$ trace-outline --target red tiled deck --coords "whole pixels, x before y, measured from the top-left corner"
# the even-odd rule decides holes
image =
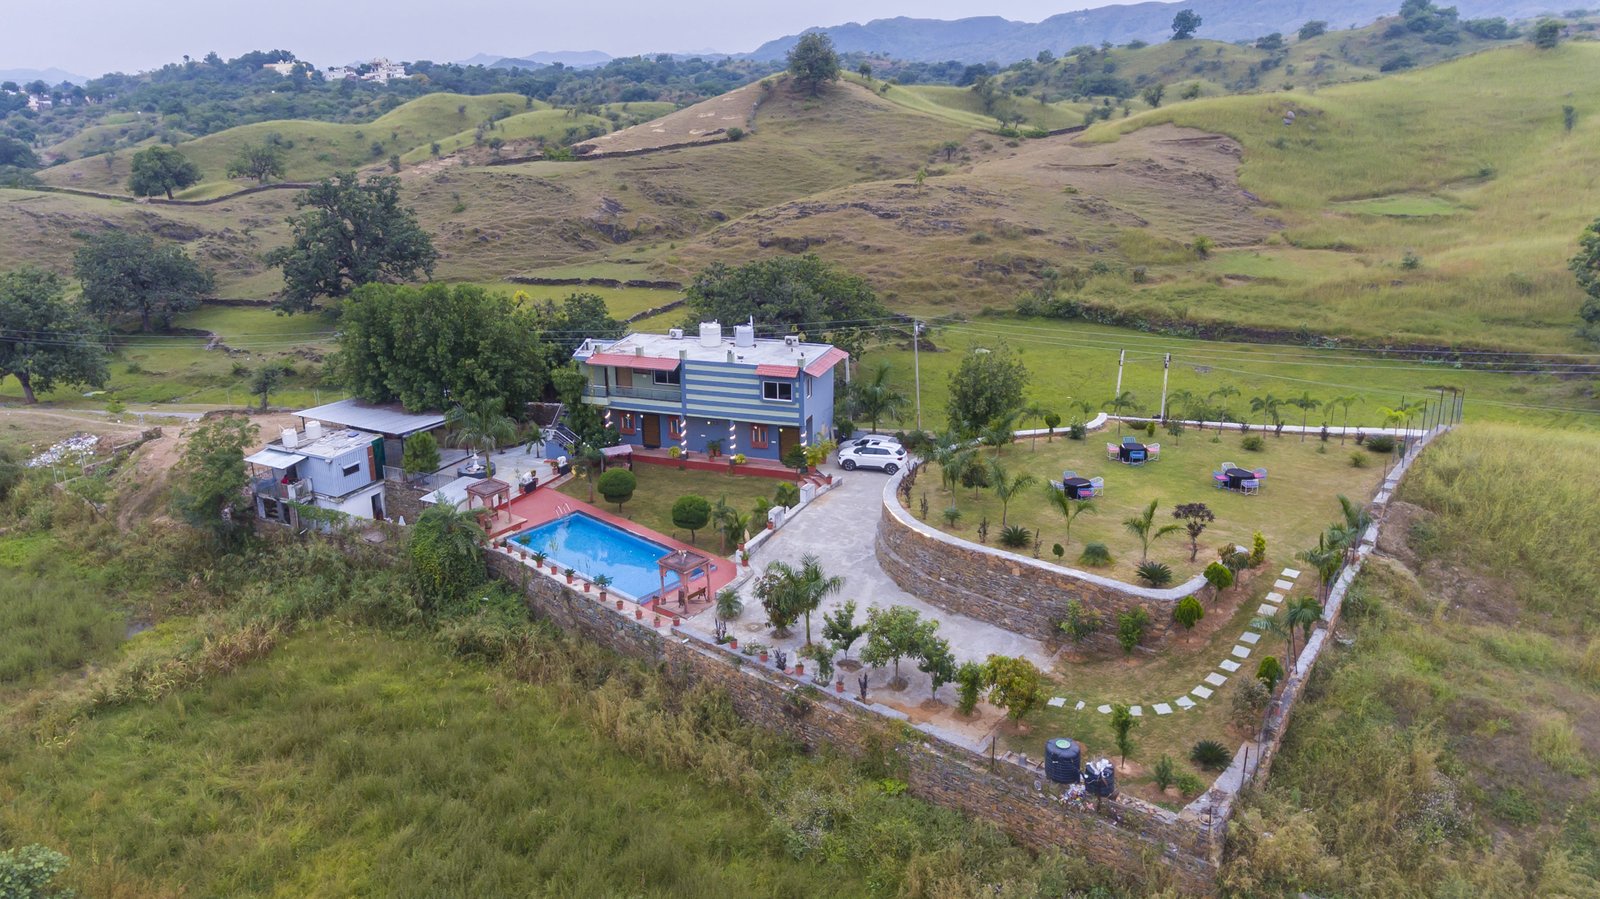
[[[612,525],[671,549],[682,549],[708,556],[714,569],[708,572],[709,584],[708,597],[712,597],[734,580],[738,572],[738,561],[716,555],[714,551],[677,540],[585,502],[568,496],[551,487],[542,484],[535,492],[514,497],[509,506],[510,514],[522,522],[510,527],[500,527],[488,536],[493,539],[549,522],[570,511],[579,511]],[[663,614],[678,610],[675,590],[668,590],[671,602],[652,600],[643,604],[646,609],[655,608],[658,601]],[[689,614],[704,608],[705,604],[698,602],[691,606]]]
[[[631,453],[634,463],[678,466],[688,470],[728,472],[730,467],[726,455],[713,460],[703,453],[691,453],[682,459],[672,459],[667,449],[647,449],[636,446]],[[732,467],[735,474],[750,475],[798,482],[803,478],[793,469],[773,460],[751,458],[746,463]]]

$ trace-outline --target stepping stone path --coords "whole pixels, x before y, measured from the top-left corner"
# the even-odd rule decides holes
[[[1204,700],[1213,697],[1216,688],[1222,687],[1229,680],[1227,675],[1213,671],[1204,676],[1204,684],[1195,686],[1188,695],[1182,696],[1169,703],[1155,703],[1150,706],[1158,716],[1173,714],[1173,706],[1185,711],[1195,708],[1198,703],[1191,696]],[[1256,610],[1259,616],[1272,617],[1276,615],[1279,605],[1284,602],[1287,592],[1293,590],[1295,580],[1301,576],[1301,571],[1286,567],[1273,585],[1273,591],[1266,594],[1265,601]],[[1252,653],[1252,647],[1259,644],[1262,634],[1252,631],[1246,631],[1239,636],[1240,643],[1231,648],[1230,657],[1219,662],[1217,668],[1229,674],[1239,672],[1242,664],[1234,659],[1247,659]],[[1050,707],[1062,707],[1068,700],[1062,697],[1054,697],[1047,702]],[[1143,717],[1143,705],[1132,705],[1129,712],[1136,717]],[[1102,704],[1095,708],[1097,712],[1108,715],[1111,711],[1111,704]],[[1075,709],[1082,710],[1087,705],[1084,701],[1077,701]]]
[[[1081,700],[1077,702],[1075,707],[1075,711],[1080,711],[1084,709],[1086,704],[1084,701]]]
[[[1064,706],[1067,701],[1065,697],[1055,697],[1048,700],[1047,705],[1050,707],[1056,708]]]

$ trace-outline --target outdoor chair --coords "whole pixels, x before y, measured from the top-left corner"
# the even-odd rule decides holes
[[[1214,471],[1212,474],[1214,485],[1217,489],[1227,489],[1228,485],[1228,480],[1226,475],[1220,471]]]
[[[1118,446],[1114,444],[1106,443],[1106,449],[1107,455],[1109,459],[1114,461],[1120,459],[1120,452]]]
[[[1238,467],[1236,464],[1230,461],[1225,461],[1220,464],[1219,468],[1224,471]]]
[[[1077,476],[1076,472],[1072,470],[1067,470],[1063,472],[1063,480],[1071,479]]]
[[[1104,496],[1104,477],[1096,477],[1090,479],[1092,492],[1093,496]]]
[[[1268,473],[1265,468],[1258,468],[1253,470],[1253,473],[1257,479],[1263,479],[1267,477]]]
[[[1051,480],[1050,483],[1051,488],[1059,492],[1064,492],[1065,490],[1064,482]]]
[[[1124,436],[1121,441],[1123,445],[1131,445],[1137,442],[1135,437],[1131,436]]]
[[[1246,479],[1241,482],[1241,493],[1245,495],[1254,495],[1259,492],[1260,482],[1256,479]]]
[[[1157,461],[1162,447],[1159,443],[1147,444],[1147,457],[1149,461]]]

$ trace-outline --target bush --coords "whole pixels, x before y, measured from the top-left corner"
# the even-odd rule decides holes
[[[431,432],[426,431],[413,435],[404,441],[402,465],[406,474],[415,476],[435,472],[440,466],[441,462],[437,440]]]
[[[1260,567],[1265,561],[1267,549],[1267,542],[1262,532],[1258,531],[1253,533],[1252,546],[1249,556],[1249,567],[1254,568]]]
[[[691,543],[695,538],[695,532],[707,525],[710,520],[711,510],[709,502],[701,496],[691,494],[677,498],[671,509],[671,518],[674,525],[691,531]]]
[[[1087,543],[1078,560],[1081,564],[1095,567],[1099,567],[1112,564],[1114,560],[1107,547],[1101,543]]]
[[[1358,450],[1351,453],[1350,461],[1351,466],[1355,468],[1365,468],[1368,464],[1368,459],[1367,454]]]
[[[620,513],[624,503],[631,499],[637,485],[636,477],[631,471],[624,469],[613,469],[601,475],[596,484],[596,489],[608,501],[616,504]]]
[[[943,510],[942,515],[948,526],[953,528],[959,521],[963,514],[957,506],[951,505]]]
[[[1223,770],[1231,763],[1232,755],[1225,746],[1215,741],[1209,740],[1204,740],[1196,743],[1191,749],[1190,760],[1205,769],[1210,770]]]
[[[1172,785],[1176,777],[1175,763],[1169,755],[1163,755],[1152,768],[1152,777],[1158,789],[1164,792],[1168,787]]]
[[[1366,448],[1373,453],[1384,454],[1393,452],[1397,444],[1395,437],[1387,434],[1376,434],[1368,437],[1365,444]]]
[[[1025,548],[1031,544],[1033,539],[1032,531],[1025,527],[1014,525],[1007,525],[1002,530],[999,536],[999,542],[1004,546],[1011,548]]]
[[[1131,654],[1133,650],[1141,641],[1149,621],[1149,614],[1141,607],[1137,607],[1118,615],[1118,641],[1126,654]]]
[[[1263,438],[1259,435],[1245,435],[1241,441],[1241,448],[1246,451],[1253,452],[1262,452],[1265,448],[1265,444]]]
[[[1175,576],[1169,565],[1153,560],[1148,560],[1139,564],[1136,571],[1138,578],[1153,587],[1161,587],[1169,585]]]
[[[1057,625],[1061,631],[1075,643],[1080,643],[1100,630],[1102,623],[1101,616],[1084,606],[1081,601],[1074,599],[1068,602],[1066,609],[1066,618]]]
[[[1186,798],[1192,797],[1204,792],[1206,788],[1204,782],[1197,776],[1190,772],[1185,771],[1177,773],[1174,782],[1182,796]]]
[[[974,710],[984,685],[985,673],[983,666],[971,661],[961,664],[956,673],[956,681],[958,685],[958,710],[965,715],[970,715]]]
[[[1275,656],[1269,655],[1261,659],[1256,672],[1256,679],[1265,685],[1270,692],[1284,676],[1284,671],[1281,664]]]
[[[1270,698],[1270,693],[1263,682],[1255,679],[1240,680],[1233,694],[1231,713],[1233,722],[1240,727],[1253,729],[1260,726],[1263,713]]]
[[[1085,424],[1081,422],[1074,422],[1069,427],[1068,433],[1069,439],[1080,441],[1086,439],[1087,431]]]
[[[972,489],[988,488],[992,486],[989,469],[986,465],[973,465],[966,468],[963,472],[960,479],[962,486]]]
[[[728,128],[726,132],[729,142],[737,142],[743,139],[745,133],[742,128],[736,126]]]
[[[69,861],[65,855],[41,845],[29,845],[0,853],[0,896],[11,899],[68,899],[76,894],[72,891],[52,884],[56,877],[68,867]]]

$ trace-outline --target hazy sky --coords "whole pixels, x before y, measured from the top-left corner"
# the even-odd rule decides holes
[[[33,5],[33,12],[0,30],[0,69],[57,67],[90,77],[114,70],[135,71],[214,50],[228,58],[253,49],[286,49],[322,67],[380,55],[398,59],[454,60],[481,52],[514,55],[543,50],[601,50],[617,56],[656,51],[748,51],[769,39],[810,27],[904,15],[931,18],[995,15],[1033,22],[1057,13],[1104,3],[1032,0],[820,0],[807,3],[775,3],[768,0],[614,0],[571,2],[496,0],[273,0],[247,3],[242,0],[69,0],[61,6]]]

